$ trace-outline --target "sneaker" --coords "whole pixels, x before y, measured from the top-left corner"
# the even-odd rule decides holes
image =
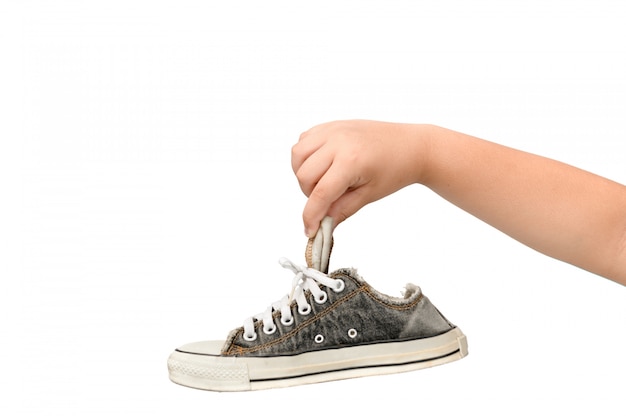
[[[467,355],[467,341],[461,330],[444,317],[415,284],[407,284],[402,297],[392,297],[376,291],[353,269],[340,269],[326,275],[332,242],[330,221],[325,219],[316,237],[308,242],[306,252],[307,266],[299,266],[287,259],[281,259],[280,264],[295,274],[290,293],[272,305],[264,312],[246,319],[241,327],[232,330],[225,341],[209,341],[187,344],[175,350],[168,358],[169,379],[178,384],[199,389],[218,391],[243,391],[292,386],[358,377],[411,371],[455,361]]]

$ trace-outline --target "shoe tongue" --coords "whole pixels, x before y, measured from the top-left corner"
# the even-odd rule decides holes
[[[306,247],[305,256],[308,268],[313,268],[324,273],[328,273],[329,260],[333,244],[332,230],[333,220],[331,217],[325,217],[321,222],[320,226],[315,236],[309,239]]]

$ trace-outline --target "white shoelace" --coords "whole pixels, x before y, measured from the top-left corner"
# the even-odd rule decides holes
[[[323,304],[327,299],[327,294],[318,286],[319,284],[329,287],[336,292],[340,292],[344,289],[345,285],[343,281],[339,279],[334,279],[323,273],[315,269],[297,265],[288,259],[282,257],[279,261],[281,266],[294,272],[295,275],[292,281],[292,286],[290,294],[273,303],[263,312],[248,318],[244,322],[244,339],[248,341],[252,341],[256,339],[257,335],[254,327],[255,320],[263,320],[263,333],[270,334],[275,332],[277,328],[272,316],[274,311],[280,311],[281,315],[280,323],[285,326],[289,326],[293,324],[294,320],[291,311],[291,304],[295,299],[298,309],[299,315],[308,315],[311,311],[311,307],[307,302],[305,294],[307,290],[311,292],[316,303]]]

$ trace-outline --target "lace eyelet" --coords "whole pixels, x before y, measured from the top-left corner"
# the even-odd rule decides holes
[[[358,334],[357,330],[353,328],[350,328],[347,333],[350,338],[355,338]]]
[[[291,317],[287,320],[286,321],[282,315],[280,321],[282,325],[286,326],[290,326],[294,323],[294,319],[293,316]]]
[[[314,339],[315,343],[321,344],[324,340],[324,336],[321,334],[317,334]]]
[[[277,327],[275,324],[271,324],[273,325],[267,328],[264,325],[263,327],[263,331],[266,335],[270,335],[276,332]]]
[[[325,292],[321,292],[319,299],[316,297],[314,297],[315,302],[318,304],[322,304],[326,302],[328,298],[328,296]]]
[[[257,339],[257,335],[256,332],[253,332],[252,335],[250,335],[244,332],[243,337],[245,341],[247,341],[251,342],[256,340]]]
[[[302,309],[299,305],[298,308],[298,313],[301,315],[308,315],[311,311],[312,309],[310,305],[308,304],[306,304]]]
[[[332,287],[332,290],[336,292],[337,293],[342,292],[345,288],[345,283],[343,280],[339,279],[337,279],[336,287]]]

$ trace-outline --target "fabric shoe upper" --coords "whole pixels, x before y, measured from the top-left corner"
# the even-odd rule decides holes
[[[432,304],[416,285],[408,284],[403,298],[390,297],[375,290],[360,277],[354,269],[339,269],[327,277],[313,269],[300,267],[296,275],[297,283],[293,291],[300,295],[290,302],[288,296],[272,305],[271,311],[248,319],[244,326],[231,331],[222,349],[222,354],[236,356],[244,355],[255,356],[290,355],[336,347],[431,337],[448,331],[454,327]],[[290,261],[283,259],[281,264],[295,267]],[[327,279],[321,282],[313,277],[319,274]]]

